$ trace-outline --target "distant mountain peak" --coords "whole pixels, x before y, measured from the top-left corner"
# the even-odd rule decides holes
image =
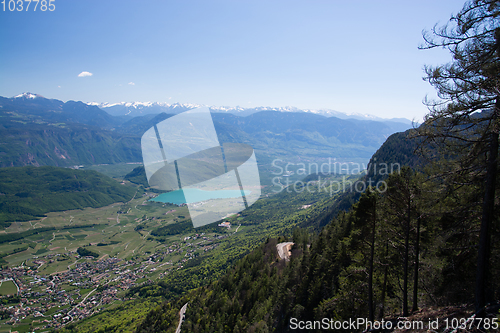
[[[18,95],[12,98],[20,98],[31,99],[40,98],[44,98],[43,96],[36,94],[35,94],[29,92],[25,92],[25,93]]]

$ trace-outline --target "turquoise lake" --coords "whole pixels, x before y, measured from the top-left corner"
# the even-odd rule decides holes
[[[186,188],[185,189],[179,190],[163,193],[152,199],[149,201],[154,201],[158,202],[167,203],[177,204],[178,205],[186,203],[192,203],[209,200],[210,199],[215,199],[236,198],[241,196],[241,190],[229,190],[207,191],[198,189]],[[185,197],[184,192],[187,192],[191,200],[188,202]],[[249,195],[252,191],[244,191],[244,195]]]

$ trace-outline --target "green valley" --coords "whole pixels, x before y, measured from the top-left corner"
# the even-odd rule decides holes
[[[108,193],[111,197],[102,201],[98,206],[47,212],[51,206],[46,206],[37,219],[15,219],[0,235],[0,257],[3,277],[15,279],[20,289],[18,294],[30,307],[0,324],[0,332],[12,327],[22,332],[34,327],[56,328],[61,326],[82,327],[117,309],[130,309],[155,304],[162,299],[175,297],[220,277],[228,267],[268,238],[291,232],[296,227],[307,227],[317,230],[335,213],[330,204],[333,199],[328,186],[313,193],[302,189],[301,193],[286,190],[264,197],[246,211],[225,220],[231,223],[231,229],[213,224],[193,230],[187,207],[148,201],[159,194],[125,181],[117,182],[95,172],[47,167],[26,167],[11,169],[1,169],[5,172],[17,172],[23,181],[14,184],[4,181],[5,201],[12,196],[19,199],[19,205],[25,204],[24,198],[9,193],[18,193],[22,187],[34,199],[41,193],[63,193],[57,202],[61,205],[70,193],[75,195],[81,192],[88,194],[87,187],[93,184],[95,193]],[[324,181],[341,180],[346,176],[323,175]],[[124,196],[111,196],[117,189],[125,189]],[[13,303],[9,314],[18,307]],[[111,204],[103,205],[107,200],[115,201]],[[77,320],[85,320],[80,324],[74,325]],[[137,317],[136,326],[142,321]]]

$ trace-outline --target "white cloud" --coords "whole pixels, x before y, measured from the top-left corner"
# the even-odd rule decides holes
[[[136,84],[134,82],[130,82],[127,84],[134,86]]]
[[[91,76],[94,74],[87,71],[84,71],[82,72],[79,74],[78,73],[78,77],[84,77]]]

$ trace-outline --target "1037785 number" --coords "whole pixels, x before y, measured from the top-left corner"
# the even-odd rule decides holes
[[[498,318],[468,318],[470,319],[463,318],[457,319],[459,318],[455,318],[449,319],[444,319],[447,331],[449,329],[459,330],[458,329],[466,330],[470,330],[476,327],[481,328],[488,330],[492,329],[496,331],[500,328],[500,324],[497,322]]]
[[[35,11],[39,10],[40,11],[55,11],[55,0],[2,0],[1,2],[3,11],[20,11],[18,12],[25,11],[29,11],[31,6],[31,10]]]

